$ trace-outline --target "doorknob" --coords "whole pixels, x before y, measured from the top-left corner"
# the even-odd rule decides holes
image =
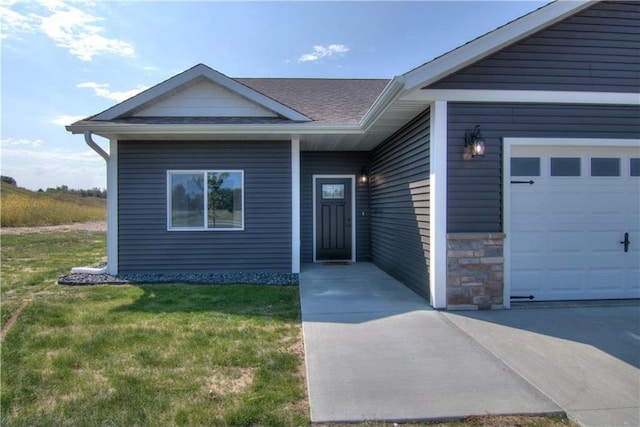
[[[624,240],[619,243],[624,245],[624,252],[628,252],[629,246],[631,242],[629,240],[629,233],[627,232],[625,232],[624,236]]]

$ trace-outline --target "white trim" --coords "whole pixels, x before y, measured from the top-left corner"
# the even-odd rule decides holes
[[[288,136],[292,134],[301,135],[361,135],[366,132],[357,124],[339,124],[295,123],[276,125],[252,124],[238,125],[182,124],[133,124],[90,121],[83,124],[65,126],[73,135],[89,131],[99,135],[112,134],[125,134],[132,135],[156,133],[171,135],[177,134],[198,135],[221,135],[279,135]]]
[[[397,100],[398,96],[404,87],[404,78],[401,76],[396,76],[389,82],[383,91],[374,102],[365,114],[360,121],[360,125],[363,129],[368,130],[373,126],[378,119],[388,108],[393,102]]]
[[[291,255],[292,259],[292,273],[300,273],[300,247],[301,243],[300,234],[300,152],[300,137],[293,137],[291,140],[291,180],[292,216],[292,251]]]
[[[516,20],[496,29],[435,59],[419,67],[404,74],[407,91],[420,87],[424,87],[458,71],[465,67],[482,59],[498,51],[564,19],[594,4],[592,0],[577,0],[573,1],[555,1]]]
[[[118,140],[112,138],[109,142],[110,147],[109,152],[109,159],[107,163],[107,253],[108,273],[112,275],[117,275],[119,270],[118,264],[119,258],[118,223],[118,212],[119,208],[118,203]]]
[[[431,140],[430,144],[430,258],[429,284],[430,290],[430,303],[435,308],[446,308],[447,302],[446,294],[447,284],[447,158],[447,101],[434,101],[430,107]]]
[[[590,147],[623,148],[635,147],[640,148],[640,139],[609,139],[587,138],[520,138],[504,137],[503,142],[503,228],[505,236],[503,249],[504,269],[504,308],[510,308],[511,286],[511,186],[510,182],[511,178],[510,162],[512,147],[517,146],[552,147]]]
[[[128,113],[156,100],[183,86],[202,78],[205,78],[255,103],[280,115],[295,121],[310,121],[310,118],[254,90],[203,64],[199,64],[157,85],[94,116],[91,120],[111,120]]]
[[[446,89],[421,89],[409,93],[401,97],[401,101],[421,101],[430,102],[436,100],[443,100],[459,102],[507,102],[530,103],[554,103],[620,105],[640,105],[640,94],[636,93],[601,92],[573,91],[546,91],[524,90],[500,90]]]
[[[313,237],[312,245],[313,259],[313,263],[317,262],[316,255],[316,223],[317,219],[316,210],[316,183],[317,179],[330,179],[334,178],[341,179],[351,179],[351,193],[352,237],[352,247],[351,262],[356,262],[356,230],[357,226],[356,207],[356,176],[352,174],[321,175],[323,174],[315,175],[312,176],[312,195],[313,199],[312,203],[313,215],[312,233]]]
[[[245,230],[245,189],[244,170],[220,169],[196,169],[192,170],[166,170],[166,230],[172,232],[191,232],[195,231],[214,232],[239,232]],[[208,188],[204,188],[204,210],[203,223],[202,227],[171,227],[171,182],[170,178],[172,174],[196,174],[201,173],[203,176],[203,182],[207,184],[207,173],[220,173],[223,172],[240,173],[242,190],[241,195],[241,204],[242,228],[207,228],[208,197],[206,197]]]

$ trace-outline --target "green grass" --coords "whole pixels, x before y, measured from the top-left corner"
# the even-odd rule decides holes
[[[13,310],[18,307],[23,299],[30,298],[55,284],[57,277],[70,273],[72,267],[91,265],[99,261],[105,256],[106,248],[106,237],[104,232],[82,232],[52,233],[48,232],[11,235],[1,235],[0,262],[0,299],[2,303],[0,307],[0,321],[3,326]]]
[[[53,225],[100,220],[106,220],[106,200],[92,197],[81,197],[75,194],[53,193],[38,193],[23,188],[19,188],[2,182],[0,189],[0,206],[1,210],[0,223],[1,227],[19,227],[30,226]]]
[[[97,233],[3,235],[3,291],[12,301],[27,296],[31,299],[7,334],[2,344],[1,387],[1,426],[92,425],[162,426],[183,425],[305,425],[309,423],[302,369],[298,287],[232,286],[198,286],[176,285],[67,287],[51,284],[54,277],[84,258],[98,259],[103,237]],[[11,289],[5,290],[5,277],[11,277]]]

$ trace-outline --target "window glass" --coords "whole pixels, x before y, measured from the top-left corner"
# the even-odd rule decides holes
[[[570,177],[581,176],[581,158],[551,158],[550,169],[550,175],[558,177]]]
[[[536,157],[511,157],[511,176],[540,176],[540,158]]]
[[[168,175],[169,183],[169,221],[168,228],[174,230],[180,229],[239,230],[244,229],[243,202],[243,171],[169,171]]]
[[[630,161],[630,176],[640,176],[640,158],[631,158]]]
[[[344,199],[344,184],[322,184],[322,199]]]
[[[170,198],[171,200],[170,227],[203,227],[204,223],[204,178],[202,173],[173,173],[169,175],[170,177]]]
[[[621,163],[619,158],[591,158],[591,176],[598,177],[616,176],[620,176],[621,172]]]
[[[207,172],[207,179],[208,196],[207,205],[207,227],[211,229],[222,229],[220,228],[233,229],[242,228],[242,212],[243,208],[242,203],[242,174],[239,172]]]

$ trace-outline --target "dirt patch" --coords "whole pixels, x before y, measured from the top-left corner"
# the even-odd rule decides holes
[[[22,227],[4,227],[0,228],[0,234],[20,234],[31,233],[54,232],[67,232],[80,231],[101,232],[105,232],[107,229],[106,221],[94,221],[88,222],[67,224],[50,226]]]
[[[250,367],[248,368],[239,368],[227,370],[219,369],[214,369],[212,376],[207,380],[208,393],[212,396],[223,396],[230,393],[240,393],[249,388],[253,383],[255,372],[255,368]]]
[[[10,316],[7,321],[0,330],[0,343],[2,342],[6,334],[11,327],[14,323],[20,313],[24,308],[31,300],[29,299],[24,299],[21,303],[13,312]]]

